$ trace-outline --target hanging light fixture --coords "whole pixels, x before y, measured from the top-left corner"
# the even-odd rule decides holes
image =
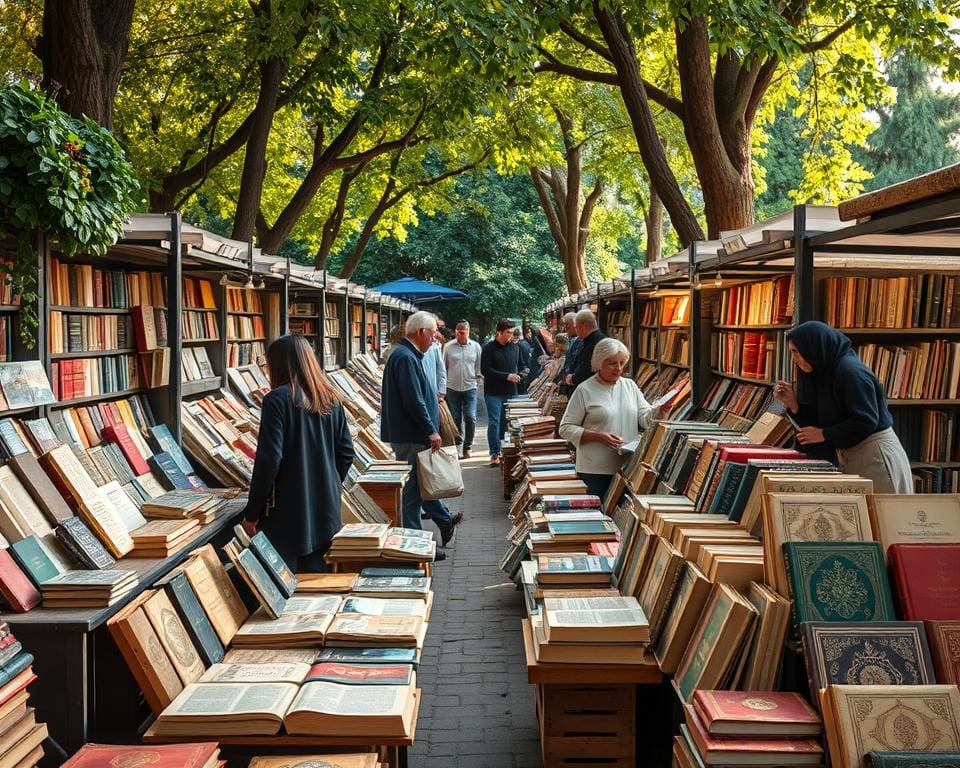
[[[718,272],[714,281],[714,287],[718,288],[722,287],[723,283],[722,273]]]
[[[253,281],[252,275],[250,275],[246,281],[243,286],[244,289],[251,290],[255,288]]]
[[[222,273],[220,278],[218,282],[220,286],[227,286],[229,283],[229,279],[227,273]]]
[[[263,290],[265,287],[265,281],[263,277],[258,275],[254,279],[253,286],[255,290]]]

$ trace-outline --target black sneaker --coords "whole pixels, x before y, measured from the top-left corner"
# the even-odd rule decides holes
[[[446,553],[440,551],[436,551],[435,556],[433,562],[438,562],[442,561],[446,559]]]
[[[450,523],[446,526],[441,528],[441,547],[446,547],[449,542],[453,539],[456,527],[463,521],[463,513],[458,511],[451,519]]]

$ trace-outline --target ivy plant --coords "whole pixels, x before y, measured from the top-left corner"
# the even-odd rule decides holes
[[[54,94],[41,90],[37,81],[25,75],[21,80],[0,85],[0,236],[14,239],[17,253],[12,264],[0,265],[22,301],[20,332],[23,343],[32,348],[37,319],[33,307],[37,297],[36,240],[39,231],[57,242],[65,256],[81,251],[101,256],[121,236],[123,225],[137,205],[139,187],[132,168],[112,133],[88,118],[75,118],[59,108]]]

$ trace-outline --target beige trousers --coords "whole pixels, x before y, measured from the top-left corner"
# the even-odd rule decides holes
[[[913,493],[913,483],[909,460],[898,438],[891,427],[871,435],[855,446],[844,449],[836,449],[841,470],[845,473],[860,475],[873,481],[875,493]]]

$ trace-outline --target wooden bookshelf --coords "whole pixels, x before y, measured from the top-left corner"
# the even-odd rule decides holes
[[[267,316],[265,310],[265,295],[263,291],[237,286],[229,285],[226,289],[226,305],[227,309],[226,328],[227,351],[225,363],[225,367],[232,368],[253,363],[261,363],[265,360],[267,333]]]
[[[342,333],[344,318],[342,314],[344,305],[342,297],[330,296],[325,301],[324,325],[323,336],[323,362],[325,370],[332,370],[341,366],[344,359],[345,351],[344,339]]]

